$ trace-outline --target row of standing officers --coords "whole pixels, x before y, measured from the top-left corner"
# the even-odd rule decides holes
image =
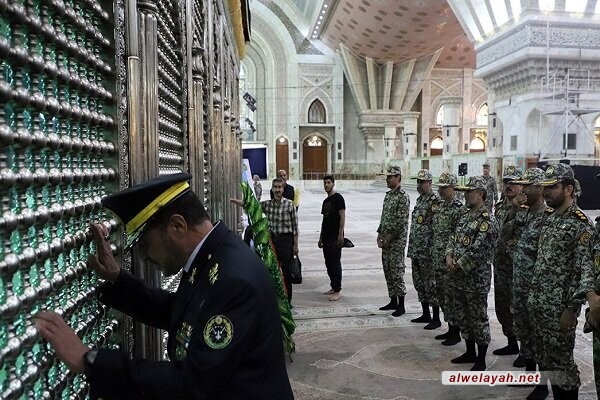
[[[412,261],[412,279],[423,310],[422,315],[410,322],[427,323],[424,329],[435,329],[441,326],[440,307],[449,331],[435,337],[447,346],[456,345],[464,338],[467,352],[451,360],[457,364],[473,364],[471,371],[486,370],[486,357],[490,336],[487,302],[493,276],[496,314],[508,343],[493,353],[497,355],[518,355],[513,365],[529,372],[541,371],[542,380],[528,396],[528,400],[545,399],[549,393],[546,381],[550,381],[555,399],[577,399],[580,383],[579,372],[573,356],[577,318],[586,299],[590,305],[585,328],[594,331],[594,361],[597,391],[600,383],[600,295],[600,231],[576,205],[576,180],[572,169],[567,164],[555,164],[545,170],[530,168],[524,174],[514,166],[505,167],[503,175],[503,197],[494,205],[497,188],[490,184],[489,165],[484,165],[484,175],[470,178],[466,185],[458,185],[456,176],[446,172],[442,173],[437,183],[439,195],[434,193],[431,172],[422,169],[417,175],[417,188],[419,195],[412,213],[409,233],[410,198],[401,187],[400,167],[390,166],[385,174],[388,188],[384,201],[376,244],[382,249],[382,262],[390,300],[381,310],[393,310],[393,317],[405,314],[404,253],[408,239],[408,256]],[[464,192],[464,206],[460,198],[458,192]]]

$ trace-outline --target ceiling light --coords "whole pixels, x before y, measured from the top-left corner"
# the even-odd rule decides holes
[[[327,12],[324,10],[322,10],[321,14],[325,14]]]
[[[327,8],[328,6],[329,5],[325,4],[324,3],[323,8]]]

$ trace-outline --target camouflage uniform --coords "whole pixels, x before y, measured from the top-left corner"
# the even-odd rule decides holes
[[[595,285],[596,293],[600,293],[600,216],[596,218],[595,232],[592,250],[593,254],[595,273]],[[597,395],[600,399],[600,327],[593,330],[593,356],[594,372]]]
[[[505,223],[515,216],[511,212],[513,207],[511,203],[508,199],[504,198],[496,204],[494,213],[499,229],[498,241],[494,255],[494,296],[495,310],[498,320],[502,327],[502,331],[505,336],[510,338],[515,336],[514,324],[514,320],[512,312],[512,294],[513,268],[512,255],[514,247],[514,241],[506,236]],[[503,180],[516,180],[522,178],[522,174],[515,166],[506,166],[503,175]]]
[[[447,202],[440,198],[438,202],[433,204],[432,209],[434,211],[432,227],[433,235],[432,260],[435,272],[436,294],[438,302],[444,314],[444,320],[454,326],[458,326],[458,322],[455,317],[451,306],[453,303],[453,292],[449,289],[447,279],[448,273],[446,265],[445,256],[446,248],[451,235],[455,230],[459,218],[465,210],[463,205],[458,196],[455,196],[451,201]],[[438,186],[455,186],[457,181],[456,177],[452,174],[446,173],[442,173],[439,179]]]
[[[432,248],[433,240],[432,231],[433,205],[439,201],[439,197],[433,191],[418,197],[414,208],[412,212],[411,227],[409,238],[407,256],[411,258],[412,262],[412,272],[413,284],[418,294],[418,299],[420,303],[427,302],[434,306],[438,305],[435,287],[435,277],[432,258]],[[427,170],[421,170],[417,175],[417,179],[428,181],[432,179],[431,173]]]
[[[498,226],[493,216],[489,214],[486,207],[482,205],[479,209],[466,211],[461,215],[455,231],[448,244],[446,254],[454,258],[459,268],[456,272],[449,272],[449,284],[453,286],[456,294],[454,306],[461,333],[464,339],[473,341],[479,345],[488,346],[490,339],[490,332],[487,311],[487,299],[491,284],[491,263],[495,244],[498,232]],[[485,190],[485,184],[480,177],[473,177],[465,188],[457,187],[457,190],[470,190],[474,188]]]
[[[406,290],[404,279],[405,270],[404,255],[407,239],[409,208],[410,210],[410,199],[404,190],[399,187],[398,188],[387,192],[384,199],[382,212],[379,226],[377,231],[384,239],[384,245],[382,248],[382,260],[383,268],[388,290],[389,297],[400,296],[405,296]]]
[[[515,244],[513,254],[513,271],[512,300],[514,323],[516,335],[521,344],[521,354],[528,360],[534,360],[534,355],[532,351],[530,315],[527,305],[527,300],[533,275],[533,270],[537,256],[538,244],[541,232],[546,216],[553,212],[552,208],[547,207],[544,203],[539,209],[534,210],[523,204],[518,211],[513,221],[513,236]],[[514,181],[524,185],[538,185],[544,178],[544,171],[538,168],[531,168],[526,171],[522,181]]]
[[[594,289],[592,256],[590,246],[590,240],[593,232],[591,223],[574,203],[562,213],[553,212],[548,215],[541,232],[527,306],[531,314],[531,324],[533,329],[532,342],[536,362],[545,370],[562,372],[550,377],[553,384],[566,391],[577,390],[580,385],[579,371],[573,357],[573,352],[575,341],[575,329],[570,330],[566,335],[560,332],[560,317],[564,310],[569,309],[578,315],[586,293]],[[550,186],[565,179],[573,179],[573,172],[567,164],[550,165],[545,173],[546,179],[541,185]]]
[[[494,177],[489,175],[481,177],[485,180],[486,186],[486,195],[485,204],[487,208],[489,213],[492,213],[492,209],[498,198],[498,190],[496,181]]]

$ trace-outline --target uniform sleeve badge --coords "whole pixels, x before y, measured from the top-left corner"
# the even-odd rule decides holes
[[[209,319],[205,326],[203,334],[205,343],[211,348],[217,350],[223,349],[231,343],[233,336],[233,325],[227,317],[222,315],[215,315]]]
[[[418,224],[422,224],[424,220],[424,219],[423,215],[419,215],[417,218],[417,222]]]
[[[462,242],[464,246],[469,246],[471,242],[471,238],[468,236],[464,236]]]
[[[479,226],[480,233],[481,232],[487,232],[489,229],[489,223],[485,221],[483,221]]]
[[[579,239],[580,243],[585,246],[587,246],[589,245],[589,241],[591,237],[591,234],[588,232],[584,232],[580,235]]]

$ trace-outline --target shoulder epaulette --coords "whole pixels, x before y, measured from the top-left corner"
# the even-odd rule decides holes
[[[588,222],[589,220],[587,216],[579,209],[578,208],[574,210],[575,215],[581,220],[584,221]]]
[[[546,207],[545,212],[548,213],[553,213],[555,211],[554,208],[550,207]]]

